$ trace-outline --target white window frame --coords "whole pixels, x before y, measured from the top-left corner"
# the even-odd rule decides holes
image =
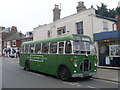
[[[66,34],[66,26],[61,26],[63,27],[58,27],[57,30],[57,35],[62,35]],[[61,34],[58,33],[59,31],[60,33]]]
[[[16,40],[12,40],[12,46],[16,46]],[[14,43],[15,43],[15,44],[14,45]]]
[[[7,42],[5,40],[4,42],[4,46],[6,47],[7,46]]]
[[[7,41],[7,47],[11,47],[11,41]]]
[[[107,21],[103,21],[103,31],[106,31],[104,32],[108,31],[108,22]]]

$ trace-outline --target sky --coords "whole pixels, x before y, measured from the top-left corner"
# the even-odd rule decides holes
[[[76,7],[77,6],[79,1],[83,1],[86,8],[90,8],[92,4],[95,9],[97,4],[99,6],[100,6],[102,2],[107,5],[107,8],[112,9],[117,7],[120,0],[0,0],[0,26],[4,26],[6,28],[13,26],[17,26],[18,31],[20,31],[25,34],[28,31],[33,31],[33,28],[37,27],[39,25],[48,24],[52,22],[53,22],[53,11],[52,11],[55,5],[56,4],[60,5],[61,3],[61,18],[71,15],[77,12]]]

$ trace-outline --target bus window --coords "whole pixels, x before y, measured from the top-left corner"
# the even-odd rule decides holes
[[[64,42],[60,42],[59,45],[59,54],[63,54],[64,52]]]
[[[43,43],[42,46],[42,53],[48,53],[49,47],[49,43]]]
[[[74,41],[73,46],[74,44],[73,48],[74,46],[74,53],[77,54],[85,54],[83,55],[87,54],[91,55],[95,55],[95,49],[94,45],[88,42],[84,42]]]
[[[41,44],[36,44],[35,49],[35,53],[41,53]]]
[[[29,45],[25,45],[25,53],[28,53],[29,47]]]
[[[57,42],[52,42],[50,45],[50,53],[57,53]]]
[[[69,54],[72,53],[72,46],[70,41],[66,41],[65,48],[65,53]]]
[[[34,53],[34,44],[32,45],[30,45],[30,53]]]
[[[25,52],[24,47],[23,45],[21,48],[21,52],[24,53]]]

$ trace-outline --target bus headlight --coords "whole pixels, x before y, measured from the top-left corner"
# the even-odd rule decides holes
[[[77,63],[74,63],[74,67],[77,67]]]
[[[95,65],[96,66],[97,66],[96,62]]]

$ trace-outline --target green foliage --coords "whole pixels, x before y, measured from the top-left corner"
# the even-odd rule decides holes
[[[102,16],[108,16],[108,12],[107,5],[106,5],[103,3],[101,3],[101,6],[97,6],[96,14],[98,14]]]
[[[96,13],[97,14],[103,16],[110,17],[111,18],[115,18],[115,15],[120,15],[120,8],[117,7],[116,9],[112,8],[114,9],[108,9],[106,4],[102,3],[101,2],[101,6],[97,6]]]
[[[117,6],[116,11],[117,15],[120,15],[120,7],[118,8]]]

